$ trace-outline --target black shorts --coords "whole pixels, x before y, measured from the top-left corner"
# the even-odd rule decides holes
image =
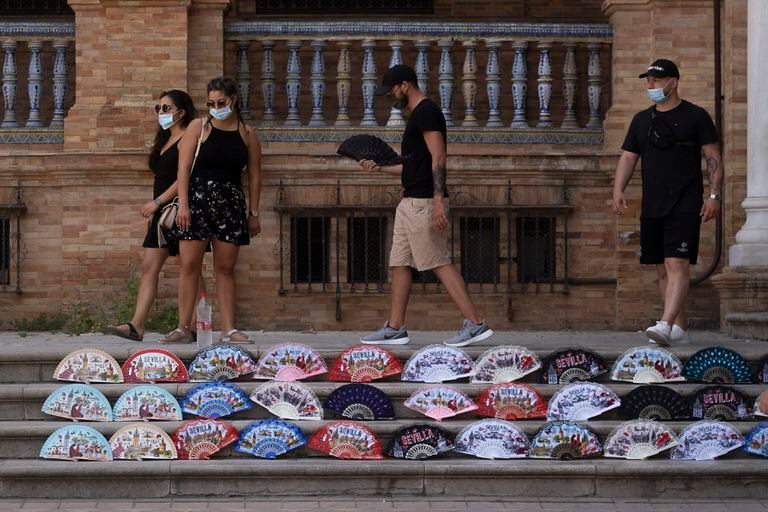
[[[170,256],[177,256],[179,253],[179,248],[178,241],[175,237],[172,231],[164,230],[164,236],[166,240],[166,244],[160,244],[158,236],[158,224],[161,213],[161,207],[153,214],[151,223],[143,243],[143,248],[162,248],[167,249]]]
[[[664,217],[641,219],[641,249],[640,264],[663,264],[665,258],[675,258],[688,259],[691,265],[696,264],[698,256],[701,218],[698,214],[690,213],[674,213]]]

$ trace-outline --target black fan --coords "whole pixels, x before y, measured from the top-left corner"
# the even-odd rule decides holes
[[[385,142],[379,138],[371,135],[363,134],[350,137],[344,140],[337,151],[338,154],[352,159],[356,161],[365,160],[370,160],[375,162],[379,165],[394,165],[402,163],[401,157]]]
[[[635,389],[622,398],[619,413],[622,417],[629,419],[674,420],[691,418],[691,407],[689,401],[678,393],[668,387],[653,385],[645,385]]]
[[[752,415],[752,400],[737,389],[727,386],[710,386],[699,390],[692,399],[692,417],[695,419],[714,419],[726,421],[746,419]]]
[[[766,357],[760,364],[758,368],[757,382],[761,384],[768,384],[768,357]]]

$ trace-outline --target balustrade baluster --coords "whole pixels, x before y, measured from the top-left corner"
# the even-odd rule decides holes
[[[462,87],[465,106],[465,111],[464,120],[461,126],[478,126],[475,107],[476,101],[477,79],[477,68],[475,50],[477,43],[473,40],[468,40],[463,43],[466,49],[465,58],[463,68],[463,87]]]
[[[0,127],[5,128],[17,128],[15,107],[16,103],[17,83],[17,71],[15,59],[15,52],[17,45],[16,41],[12,40],[5,40],[2,45],[5,54],[3,68],[2,88],[4,99],[4,118]]]
[[[237,56],[237,74],[239,102],[240,112],[243,118],[247,120],[251,118],[250,109],[250,87],[251,81],[250,72],[249,53],[250,41],[238,41],[237,44],[238,51]]]
[[[51,128],[63,128],[65,112],[64,108],[67,88],[67,72],[66,51],[69,45],[68,41],[56,40],[53,45],[56,53],[53,71],[53,84],[54,110],[52,119],[50,125]]]
[[[498,55],[501,42],[497,40],[488,40],[485,44],[488,50],[488,60],[486,68],[486,73],[487,91],[489,110],[489,117],[486,123],[486,127],[501,127],[502,125],[500,106],[501,87],[500,70]]]
[[[564,128],[578,128],[576,116],[576,97],[578,77],[575,58],[577,45],[574,43],[565,43],[565,56],[563,68],[563,92],[565,104],[565,112],[561,127]]]
[[[31,128],[42,126],[39,107],[41,94],[43,76],[40,58],[40,53],[44,43],[40,40],[30,40],[27,45],[30,51],[30,60],[28,70],[28,88],[29,112],[26,127]]]
[[[336,126],[350,126],[351,124],[349,113],[349,101],[351,85],[351,69],[349,55],[349,49],[352,44],[348,41],[339,41],[337,44],[339,48],[339,59],[337,67],[337,83],[338,109],[337,119],[335,123]]]
[[[515,54],[512,71],[512,90],[514,107],[513,118],[511,125],[512,128],[529,128],[526,118],[527,74],[527,69],[525,52],[527,48],[527,42],[523,41],[517,41],[513,43],[513,47]]]
[[[552,128],[551,111],[550,107],[552,83],[552,72],[550,55],[552,43],[547,41],[542,41],[538,43],[539,53],[539,60],[537,84],[539,103],[539,119],[537,125],[538,128]]]
[[[286,92],[287,90],[288,110],[287,117],[285,123],[286,126],[300,126],[301,122],[299,114],[299,97],[301,89],[301,68],[299,56],[299,50],[302,44],[300,40],[289,40],[287,44],[289,51],[287,69]]]
[[[426,40],[418,40],[414,43],[417,49],[417,55],[415,69],[420,90],[425,94],[428,94],[429,81],[428,78],[429,69],[428,64],[428,51],[432,41]]]
[[[362,84],[363,92],[363,117],[360,126],[377,126],[374,108],[374,94],[377,82],[376,67],[374,55],[374,50],[376,46],[376,41],[371,39],[366,39],[361,43],[364,51]]]
[[[588,68],[588,95],[590,111],[590,116],[585,128],[598,129],[602,127],[600,108],[600,104],[602,89],[602,81],[600,59],[599,55],[601,43],[591,43],[587,45],[590,53]]]
[[[389,67],[392,67],[403,63],[401,53],[401,49],[403,45],[402,41],[398,40],[394,40],[389,42],[392,52]],[[386,124],[388,126],[402,126],[405,124],[403,118],[401,110],[393,106],[392,105],[389,118]]]
[[[276,43],[271,40],[263,40],[261,44],[263,51],[263,56],[261,68],[261,85],[263,100],[263,108],[261,124],[265,126],[273,126],[275,123],[274,100],[275,94],[275,71],[273,59],[273,49]]]
[[[312,101],[313,107],[309,125],[314,127],[325,126],[325,122],[323,112],[323,104],[325,85],[325,66],[324,62],[323,49],[326,44],[324,40],[313,40],[311,44],[313,51],[313,56],[311,74],[311,85]]]
[[[452,51],[453,41],[449,39],[442,39],[438,41],[438,45],[441,49],[441,56],[439,68],[439,85],[441,105],[441,109],[446,121],[446,126],[453,126],[452,110],[451,106],[453,97],[453,74]]]

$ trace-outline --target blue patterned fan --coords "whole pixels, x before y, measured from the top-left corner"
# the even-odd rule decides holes
[[[695,353],[688,362],[684,365],[683,374],[686,378],[703,382],[722,384],[747,383],[752,382],[752,373],[749,365],[740,354],[728,348],[717,346],[703,349]]]
[[[333,391],[328,397],[325,403],[326,407],[342,417],[357,420],[389,420],[395,418],[394,409],[388,397],[379,389],[371,385],[354,383],[342,386]]]
[[[241,431],[239,440],[234,449],[239,452],[253,455],[262,458],[273,459],[282,454],[306,444],[307,440],[301,431],[295,424],[281,420],[271,419],[252,422]]]
[[[746,452],[767,457],[768,457],[768,422],[764,422],[755,426],[746,437],[743,448]]]
[[[678,444],[669,455],[672,460],[710,460],[742,447],[744,440],[739,431],[728,423],[714,420],[703,420],[687,426],[678,436]]]
[[[213,419],[226,416],[235,412],[252,408],[250,400],[243,390],[232,384],[225,382],[211,382],[198,385],[192,389],[186,394],[181,402],[182,412]]]

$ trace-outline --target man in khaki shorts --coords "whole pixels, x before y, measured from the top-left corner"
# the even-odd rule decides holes
[[[361,342],[369,344],[405,344],[410,341],[404,322],[412,281],[411,266],[419,271],[433,270],[465,318],[462,329],[453,337],[443,342],[450,346],[465,346],[488,338],[494,333],[479,315],[469,296],[462,276],[452,264],[448,255],[448,192],[446,186],[446,121],[438,105],[419,90],[416,74],[408,65],[396,65],[385,73],[381,86],[376,89],[376,95],[387,95],[394,107],[411,111],[403,136],[401,149],[403,164],[391,166],[380,166],[369,160],[359,161],[362,167],[371,172],[384,172],[400,176],[405,191],[396,211],[390,261],[392,272],[392,289],[390,317],[381,329],[370,335],[361,338]]]

